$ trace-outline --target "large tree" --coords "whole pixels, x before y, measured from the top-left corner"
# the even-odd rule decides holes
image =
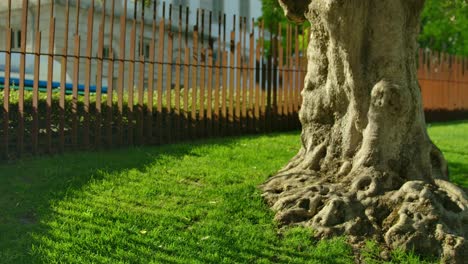
[[[414,249],[417,253],[437,255],[449,263],[466,261],[468,230],[468,203],[466,193],[448,181],[447,164],[441,152],[432,142],[427,134],[416,72],[416,55],[419,18],[425,0],[279,0],[289,19],[300,22],[306,19],[311,23],[311,39],[308,49],[308,71],[302,93],[303,101],[299,116],[302,124],[302,148],[286,167],[262,185],[263,196],[277,213],[276,218],[282,225],[297,224],[313,228],[318,236],[347,235],[357,243],[365,239],[372,238],[392,248]]]

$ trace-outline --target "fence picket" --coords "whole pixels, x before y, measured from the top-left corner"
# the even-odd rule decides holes
[[[199,10],[197,10],[196,23],[193,30],[193,39],[192,62],[191,70],[192,78],[192,102],[191,109],[190,126],[189,130],[192,139],[196,137],[197,110],[196,106],[197,102],[197,92],[198,58],[198,37],[199,15]]]
[[[33,90],[32,107],[33,111],[32,115],[33,119],[32,134],[32,150],[34,154],[38,154],[39,148],[38,143],[39,145],[39,112],[38,114],[39,108],[39,84],[40,62],[41,40],[42,36],[40,31],[36,31],[35,47],[34,64],[34,73]]]
[[[127,90],[128,90],[127,97],[127,128],[126,126],[127,134],[127,145],[134,145],[134,102],[135,78],[136,48],[136,24],[137,16],[136,18],[137,7],[137,3],[135,0],[134,5],[134,12],[130,34],[130,47],[129,62],[128,77]]]
[[[232,133],[234,126],[234,92],[235,64],[235,60],[236,40],[236,36],[235,32],[236,26],[236,17],[234,14],[233,19],[233,30],[231,31],[230,40],[230,50],[229,65],[230,63],[229,70],[229,98],[228,121],[228,128],[227,130],[229,134],[233,134]]]
[[[108,147],[112,146],[114,141],[113,140],[113,106],[114,84],[114,58],[113,45],[113,41],[111,38],[109,41],[109,48],[108,67],[108,76],[107,99],[107,106],[106,125],[105,123],[106,129],[106,143]],[[110,36],[113,36],[114,30],[114,18],[115,4],[115,0],[112,0],[111,4],[110,23]]]
[[[249,50],[248,75],[249,81],[248,94],[249,100],[248,98],[247,112],[248,110],[247,125],[247,131],[253,134],[254,130],[254,103],[255,81],[255,73],[254,69],[255,65],[255,22],[253,18],[251,21],[251,31],[249,34]]]
[[[86,149],[90,147],[90,98],[91,74],[91,61],[93,42],[93,37],[94,15],[94,0],[92,0],[90,7],[88,10],[87,31],[87,43],[86,48],[85,69],[84,106],[84,119],[83,144]]]
[[[242,40],[243,36],[242,31],[243,33],[242,17],[239,16],[239,39],[236,45],[236,57],[237,55],[235,67],[236,71],[236,76],[234,90],[236,103],[234,113],[235,111],[234,124],[234,130],[236,135],[241,133],[241,128],[242,124],[241,117],[241,96],[243,88],[242,77],[242,54],[243,44]]]
[[[170,65],[166,67],[166,85],[165,89],[166,95],[166,104],[165,117],[166,115],[165,130],[166,134],[165,137],[166,141],[163,143],[170,143],[172,139],[172,104],[171,100],[172,86],[172,68]],[[172,66],[173,54],[173,37],[174,35],[172,31],[172,5],[169,5],[169,9],[168,32],[168,38],[167,59],[167,63],[170,63]]]
[[[213,126],[212,122],[213,118],[212,119],[213,114],[212,110],[213,102],[212,98],[213,96],[212,91],[213,93],[213,53],[212,30],[212,13],[210,10],[209,15],[209,20],[208,27],[209,25],[208,42],[208,48],[207,71],[208,71],[207,78],[207,95],[206,102],[207,100],[206,119],[204,129],[206,133],[206,136],[211,137],[213,134]]]
[[[175,116],[174,120],[175,124],[174,129],[175,130],[174,137],[175,140],[180,140],[181,122],[182,121],[181,114],[180,94],[181,84],[181,73],[182,67],[181,69],[182,57],[182,17],[182,4],[179,7],[178,29],[177,40],[177,48],[178,52],[177,53],[175,69],[176,69],[175,76],[175,88],[174,86],[175,94],[175,110],[174,114]]]
[[[242,85],[242,89],[239,89],[239,92],[242,92],[242,103],[241,112],[240,129],[241,133],[246,132],[247,124],[247,108],[248,100],[247,96],[248,86],[247,88],[248,82],[248,64],[245,58],[247,56],[246,52],[247,46],[246,47],[247,39],[247,19],[245,16],[242,21],[242,39],[241,62],[241,71]]]
[[[258,133],[259,131],[260,133],[258,126],[259,128],[260,114],[260,104],[261,82],[261,70],[260,72],[261,64],[261,56],[260,52],[262,48],[260,38],[261,40],[261,31],[259,26],[258,31],[258,39],[256,47],[255,56],[255,95],[254,114],[255,118],[254,123],[254,127],[256,127]]]
[[[100,148],[101,144],[101,126],[102,120],[101,122],[102,107],[101,103],[102,97],[102,86],[103,64],[103,50],[104,44],[105,22],[106,12],[104,7],[101,19],[101,23],[99,27],[98,48],[97,55],[96,86],[96,90],[95,99],[96,97],[95,106],[96,110],[95,115],[95,125],[94,144],[96,148]],[[103,6],[106,6],[106,0],[103,0]]]
[[[200,55],[198,63],[199,63],[199,91],[200,89],[199,96],[199,112],[196,124],[197,137],[204,137],[205,135],[204,131],[205,123],[205,95],[206,95],[205,91],[206,85],[205,81],[206,75],[206,49],[204,45],[205,34],[204,30],[205,26],[204,19],[205,21],[205,10],[201,8],[201,23],[200,27],[201,33],[200,42]]]
[[[156,0],[153,0],[153,13],[151,25],[151,37],[149,57],[148,74],[147,102],[146,111],[146,126],[143,127],[146,131],[146,136],[145,134],[147,144],[151,144],[154,142],[153,133],[153,107],[154,89],[155,81],[154,83],[155,65],[155,61],[156,39],[156,6],[157,8]]]
[[[10,123],[10,81],[11,59],[11,40],[12,30],[8,24],[6,40],[6,50],[7,52],[5,58],[5,81],[4,85],[3,112],[3,154],[6,160],[10,155],[9,149],[10,141],[10,135],[9,131]],[[9,13],[11,10],[11,0],[9,0]]]
[[[19,75],[18,115],[18,125],[17,148],[18,156],[22,156],[24,149],[24,116],[25,114],[24,109],[24,105],[25,79],[26,48],[27,24],[27,14],[29,5],[28,0],[23,0],[22,5],[21,31],[21,41],[20,48],[21,52],[20,56]]]
[[[282,30],[281,24],[278,24],[278,80],[279,84],[278,99],[278,107],[277,105],[279,119],[281,120],[280,123],[279,127],[281,130],[285,130],[286,126],[285,125],[285,106],[284,102],[285,96],[285,88],[284,86],[285,82],[284,59],[284,50],[282,42],[283,41]]]
[[[221,21],[222,17],[220,12],[218,15],[218,49],[214,52],[216,52],[215,73],[214,95],[213,120],[213,135],[218,136],[220,132],[220,122],[221,124],[220,115],[220,104],[221,74],[221,69],[222,53],[221,48],[222,42],[222,28]]]
[[[163,91],[163,87],[164,55],[164,45],[165,23],[165,4],[163,1],[162,13],[163,11],[163,16],[159,23],[158,52],[158,64],[157,87],[157,136],[157,143],[161,144],[163,135],[162,124],[162,120],[163,116],[162,115]]]
[[[184,131],[187,131],[190,135],[189,111],[190,113],[189,100],[189,88],[190,84],[189,82],[190,66],[189,68],[190,60],[190,50],[188,46],[189,14],[189,9],[190,8],[186,7],[185,12],[185,23],[184,46],[184,83],[183,100],[184,112],[184,124],[183,122]]]
[[[47,145],[47,151],[50,155],[52,152],[52,112],[52,91],[53,71],[53,67],[54,55],[53,57],[55,34],[55,24],[54,9],[54,5],[52,2],[50,15],[49,34],[48,66],[47,75],[47,86],[46,109],[46,123]]]
[[[120,34],[119,53],[118,78],[117,82],[118,82],[117,93],[118,107],[117,130],[117,143],[119,146],[123,145],[123,115],[124,85],[125,62],[126,44],[126,31],[127,9],[127,1],[124,1],[123,12],[122,16],[120,18]]]
[[[62,53],[63,55],[61,59],[61,70],[60,93],[59,105],[60,111],[59,138],[60,138],[59,148],[60,152],[65,152],[65,140],[66,108],[65,110],[66,104],[66,100],[65,96],[66,94],[67,68],[68,43],[69,23],[69,15],[70,9],[69,2],[67,0],[65,10],[65,17],[64,40],[64,47]],[[38,1],[37,9],[38,9],[37,21],[37,26],[39,29],[39,15],[40,1]],[[40,43],[40,36],[36,41],[36,43]],[[38,46],[41,44],[37,44]],[[37,148],[35,152],[37,152]]]
[[[223,34],[222,41],[222,77],[223,75],[222,81],[221,110],[222,117],[221,126],[221,134],[226,136],[228,127],[227,106],[227,96],[228,86],[227,88],[228,80],[227,82],[228,74],[228,54],[226,50],[226,14],[223,14],[222,19],[222,36]]]

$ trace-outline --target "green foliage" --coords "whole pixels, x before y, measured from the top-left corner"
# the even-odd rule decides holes
[[[280,6],[277,0],[262,0],[262,16],[258,20],[263,23],[264,26],[267,31],[277,35],[281,26],[281,34],[282,36],[281,43],[285,51],[286,50],[287,44],[287,26],[289,25],[293,27],[293,31],[291,48],[291,52],[294,53],[295,49],[296,42],[298,40],[299,47],[299,51],[302,52],[306,50],[308,41],[309,31],[308,29],[310,26],[309,22],[306,22],[300,25],[295,24],[289,21],[284,14],[283,10]],[[264,43],[267,55],[272,55],[272,46],[270,41],[266,40]],[[294,35],[294,26],[298,26],[298,37],[296,41]]]
[[[468,0],[426,0],[425,8],[422,14],[422,31],[419,40],[421,47],[426,47],[434,50],[446,52],[453,54],[468,56]]]

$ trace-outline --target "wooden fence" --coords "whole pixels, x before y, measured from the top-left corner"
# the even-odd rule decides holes
[[[426,113],[435,111],[450,112],[468,112],[468,59],[437,52],[433,53],[429,51],[420,50],[419,55],[418,77],[421,88],[423,103]],[[465,114],[465,118],[468,119],[468,115]]]
[[[132,145],[152,145],[205,137],[214,137],[296,129],[300,127],[297,115],[301,102],[300,92],[303,87],[307,62],[303,50],[309,38],[301,38],[301,27],[290,25],[277,32],[269,32],[252,20],[199,9],[191,10],[185,7],[154,3],[146,8],[138,8],[137,1],[125,1],[119,6],[120,1],[104,0],[99,4],[93,2],[85,10],[77,0],[73,4],[51,1],[44,5],[38,0],[32,6],[28,0],[8,1],[6,10],[0,10],[0,22],[7,26],[2,35],[5,42],[0,50],[4,57],[4,76],[0,78],[0,97],[3,107],[0,129],[0,151],[3,159],[46,153],[59,153],[64,151],[108,148]],[[458,58],[447,59],[446,55],[436,56],[421,52],[419,73],[425,105],[430,109],[468,110],[466,61]],[[232,21],[232,28],[226,28],[228,18]],[[13,71],[18,63],[18,73]]]

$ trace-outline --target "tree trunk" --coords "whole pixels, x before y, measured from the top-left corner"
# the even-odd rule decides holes
[[[309,64],[303,92],[303,101],[299,116],[302,124],[302,148],[284,169],[261,186],[264,198],[277,213],[276,218],[282,225],[297,224],[313,228],[318,236],[348,235],[356,241],[372,238],[393,248],[414,249],[417,253],[438,255],[448,262],[462,262],[467,253],[468,223],[468,203],[466,193],[448,181],[447,164],[441,152],[431,141],[427,133],[416,71],[416,40],[419,28],[419,15],[423,7],[424,0],[279,0],[288,16],[295,20],[308,19],[311,23],[311,40],[308,49]]]

